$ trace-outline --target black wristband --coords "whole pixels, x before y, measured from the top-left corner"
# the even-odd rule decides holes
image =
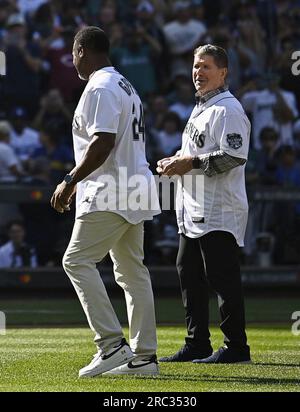
[[[192,161],[193,169],[200,169],[201,167],[201,162],[199,158],[199,157],[196,156],[192,158]]]

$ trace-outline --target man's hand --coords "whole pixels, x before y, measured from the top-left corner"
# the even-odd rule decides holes
[[[173,156],[171,157],[164,158],[158,161],[157,162],[157,166],[156,170],[159,174],[163,174],[164,167],[173,159],[177,156]]]
[[[192,170],[193,167],[192,162],[192,157],[190,156],[174,156],[172,157],[163,159],[157,162],[158,167],[156,168],[157,172],[163,175],[169,176],[170,177],[175,175],[179,175],[181,176]]]
[[[51,200],[51,205],[57,212],[62,213],[63,213],[70,210],[70,206],[72,202],[74,194],[76,193],[76,185],[68,184],[64,182],[63,182],[58,185],[57,185],[56,189],[53,194]]]

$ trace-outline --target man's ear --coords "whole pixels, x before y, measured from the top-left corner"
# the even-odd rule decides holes
[[[79,46],[78,49],[78,56],[82,58],[83,57],[85,53],[84,54],[84,50],[82,46]]]
[[[225,81],[226,78],[228,73],[228,69],[227,68],[223,68],[222,71],[223,77]]]

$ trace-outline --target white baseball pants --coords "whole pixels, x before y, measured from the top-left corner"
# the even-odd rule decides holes
[[[122,329],[111,303],[102,280],[96,267],[96,263],[100,262],[109,252],[113,262],[115,279],[118,285],[123,288],[125,294],[129,327],[130,348],[137,356],[142,357],[155,354],[157,346],[154,302],[150,276],[148,270],[143,263],[144,254],[143,247],[143,222],[135,225],[129,223],[118,214],[111,212],[92,212],[75,220],[71,239],[63,258],[63,266],[76,291],[88,320],[91,329],[96,333],[95,342],[100,351],[104,351],[118,343],[124,337]]]

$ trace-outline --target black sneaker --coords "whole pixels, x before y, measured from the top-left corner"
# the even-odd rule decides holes
[[[193,363],[219,363],[223,364],[240,363],[251,363],[250,352],[249,347],[248,347],[241,351],[239,351],[236,349],[226,347],[222,347],[217,351],[215,352],[210,356],[206,358],[201,358],[195,359],[194,358]]]
[[[213,351],[212,347],[210,347],[203,349],[199,348],[195,348],[189,345],[185,344],[178,352],[173,355],[165,357],[160,358],[159,361],[162,362],[186,362],[201,358],[206,358],[211,355]]]

